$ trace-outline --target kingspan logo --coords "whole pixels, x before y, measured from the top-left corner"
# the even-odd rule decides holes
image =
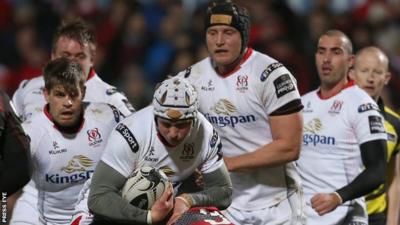
[[[246,123],[255,122],[256,119],[254,115],[238,116],[232,116],[231,114],[236,113],[237,109],[229,100],[225,99],[220,99],[214,106],[209,109],[214,112],[219,115],[218,116],[214,116],[209,113],[204,114],[207,119],[211,123],[219,126],[220,127],[230,126],[235,127],[236,124],[241,123]]]
[[[67,166],[61,168],[61,170],[70,175],[63,176],[57,173],[58,174],[46,174],[45,178],[47,183],[60,184],[73,183],[81,181],[84,181],[90,178],[91,174],[93,174],[94,170],[88,169],[94,165],[93,160],[83,155],[75,155],[72,159],[68,161]]]
[[[336,142],[335,137],[328,136],[316,134],[319,132],[323,129],[322,123],[321,123],[320,119],[316,118],[313,119],[304,126],[303,140],[303,144],[307,146],[308,144],[315,146],[319,144],[326,145],[335,145]]]

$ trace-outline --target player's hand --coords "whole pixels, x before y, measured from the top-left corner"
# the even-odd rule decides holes
[[[155,202],[151,209],[151,213],[152,223],[157,223],[163,220],[173,208],[174,206],[173,199],[174,201],[173,194],[173,189],[171,184],[169,184],[167,188],[164,192],[162,196]]]
[[[171,225],[175,224],[175,223],[184,213],[190,209],[190,205],[187,204],[189,203],[183,200],[183,199],[179,197],[180,198],[175,198],[175,201],[173,213],[166,225]]]
[[[333,193],[318,193],[311,198],[311,205],[314,210],[321,216],[334,210],[342,203],[341,200],[338,195],[337,195]]]

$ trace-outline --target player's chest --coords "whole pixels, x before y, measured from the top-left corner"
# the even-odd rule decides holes
[[[104,149],[109,132],[107,128],[98,124],[91,124],[89,123],[82,127],[80,131],[74,135],[65,135],[54,129],[49,129],[49,133],[46,137],[41,139],[36,153],[42,166],[50,168],[62,166],[66,167],[77,162],[81,165],[84,161],[86,166],[92,166],[99,160],[100,156]]]
[[[249,70],[242,70],[244,71],[239,71],[226,77],[222,77],[215,74],[208,75],[203,78],[196,81],[197,91],[202,94],[219,94],[227,92],[231,95],[246,95],[251,89],[252,83],[253,85],[255,81],[251,75]]]
[[[45,185],[46,189],[54,191],[67,186],[74,185],[89,179],[94,172],[95,167],[100,159],[102,152],[102,148],[93,148],[85,143],[85,138],[76,138],[75,141],[64,139],[56,136],[48,137],[48,142],[42,144],[36,157],[37,157],[38,177],[40,185]]]
[[[262,109],[262,106],[259,95],[255,87],[255,82],[250,74],[244,72],[230,75],[229,77],[223,78],[215,76],[210,76],[207,78],[203,79],[196,84],[196,87],[198,91],[200,106],[200,112],[207,113],[217,114],[222,116],[237,115],[244,115],[254,111],[254,108],[258,108]]]
[[[175,148],[168,148],[158,140],[156,140],[150,145],[141,157],[143,164],[163,169],[166,174],[174,180],[178,180],[184,178],[193,173],[194,169],[198,167],[204,160],[202,150],[202,143],[188,140],[181,144]]]
[[[352,103],[345,100],[345,98],[341,97],[339,98],[335,98],[327,100],[322,100],[318,98],[312,99],[302,99],[302,103],[304,104],[303,115],[306,118],[318,117],[322,118],[331,119],[338,119],[342,118],[346,116],[346,111],[348,107],[351,107]]]
[[[314,100],[303,100],[304,107],[303,112],[304,126],[303,128],[305,133],[307,132],[315,134],[318,133],[328,133],[337,135],[337,130],[344,131],[348,129],[352,129],[350,125],[347,121],[349,121],[346,111],[349,103],[342,98],[336,98],[328,101]]]

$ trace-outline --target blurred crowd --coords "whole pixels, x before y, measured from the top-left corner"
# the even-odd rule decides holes
[[[32,78],[41,74],[42,68],[50,57],[51,41],[56,27],[62,19],[80,16],[91,24],[95,30],[98,44],[95,63],[95,69],[103,80],[114,85],[125,93],[136,109],[140,109],[150,103],[154,86],[169,74],[173,75],[208,55],[204,43],[203,17],[208,4],[208,0],[31,0],[0,0],[0,87],[12,95],[21,80]],[[400,38],[400,1],[396,0],[235,0],[238,4],[244,6],[250,11],[252,22],[250,46],[279,60],[296,76],[301,95],[315,88],[319,82],[315,67],[314,53],[317,39],[323,31],[334,28],[342,30],[352,39],[355,51],[369,45],[376,45],[382,48],[390,58],[390,69],[393,76],[383,95],[388,106],[399,112],[400,108]]]

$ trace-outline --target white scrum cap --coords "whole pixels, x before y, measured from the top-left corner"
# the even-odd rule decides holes
[[[154,94],[153,100],[154,112],[155,116],[158,116],[170,120],[177,120],[194,119],[197,117],[197,113],[199,106],[197,95],[195,88],[183,78],[176,77],[163,81],[157,89]]]

